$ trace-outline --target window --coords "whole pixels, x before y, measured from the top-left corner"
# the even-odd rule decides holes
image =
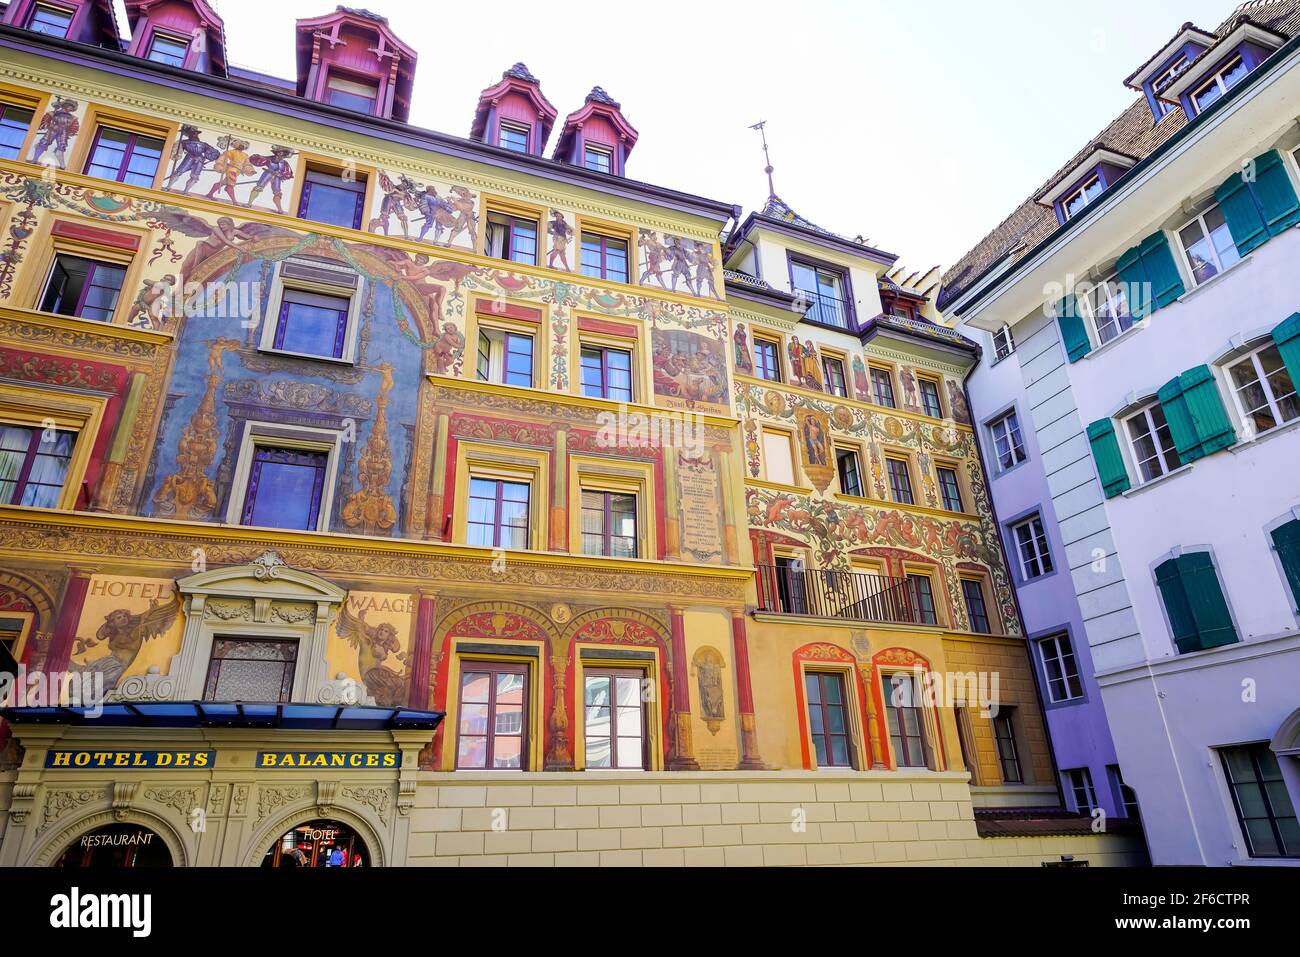
[[[1249,72],[1243,59],[1238,56],[1192,93],[1190,97],[1198,114],[1221,98]]]
[[[963,512],[963,507],[958,476],[954,468],[941,466],[936,469],[941,496],[945,510],[953,512]]]
[[[848,328],[849,307],[843,294],[844,279],[842,273],[792,260],[790,264],[792,284],[796,293],[810,303],[805,318],[838,328]]]
[[[581,242],[582,275],[624,283],[628,282],[628,244],[626,240],[583,232]]]
[[[126,274],[126,267],[118,264],[100,262],[72,255],[57,254],[40,305],[41,311],[111,323]]]
[[[836,448],[835,453],[841,493],[846,495],[860,497],[864,494],[862,485],[861,476],[860,456],[856,449],[848,448]]]
[[[633,398],[631,367],[632,355],[630,351],[604,347],[584,346],[581,350],[581,371],[583,395],[591,397],[598,397],[630,403]]]
[[[240,524],[251,526],[306,530],[317,530],[320,518],[320,510],[328,466],[329,453],[322,450],[259,445],[254,448]]]
[[[0,424],[0,504],[58,508],[77,439],[77,432],[48,428]]]
[[[273,348],[303,355],[342,358],[345,349],[350,305],[350,299],[307,292],[287,287],[283,294],[273,340]]]
[[[585,736],[585,768],[590,769],[644,769],[648,767],[646,717],[642,691],[644,676],[643,672],[600,668],[585,668],[584,673]]]
[[[991,634],[991,629],[987,611],[982,583],[975,579],[961,579],[961,587],[972,632],[983,634]]]
[[[775,561],[775,571],[777,582],[777,590],[781,609],[787,614],[807,614],[808,608],[806,585],[806,572],[802,559],[786,556],[776,556]]]
[[[920,377],[918,383],[923,411],[926,415],[936,418],[943,418],[943,413],[939,390],[939,386],[936,381],[928,378]]]
[[[912,505],[914,501],[909,468],[907,461],[899,458],[887,457],[886,460],[893,501],[898,503]]]
[[[927,763],[921,710],[913,676],[901,673],[882,676],[884,702],[890,739],[897,767],[926,767]]]
[[[1013,526],[1012,530],[1022,574],[1025,580],[1030,580],[1040,577],[1053,571],[1053,564],[1043,523],[1039,515],[1035,515],[1030,518]]]
[[[1174,105],[1157,97],[1163,89],[1186,69],[1189,64],[1187,56],[1181,55],[1165,70],[1153,78],[1150,83],[1150,88],[1157,96],[1156,102],[1159,112],[1157,117],[1162,118],[1174,109]]]
[[[1089,815],[1098,805],[1089,768],[1078,768],[1063,771],[1067,784],[1067,789],[1071,796],[1078,812]]]
[[[847,397],[847,389],[843,361],[837,357],[824,356],[822,360],[823,377],[827,392],[838,397]]]
[[[1150,481],[1181,467],[1182,463],[1172,438],[1162,405],[1154,403],[1125,420],[1125,429],[1129,439],[1135,464],[1142,482]]]
[[[1014,352],[1015,348],[1013,335],[1009,326],[1005,324],[993,334],[993,338],[996,361],[1000,361]]]
[[[523,125],[503,122],[499,124],[498,146],[509,150],[524,153],[529,152],[530,127]]]
[[[582,546],[584,554],[616,557],[637,558],[637,504],[636,495],[583,489],[582,494]]]
[[[1195,284],[1199,285],[1239,261],[1241,257],[1234,242],[1229,228],[1219,207],[1214,206],[1185,225],[1178,233]]]
[[[341,172],[329,172],[313,169],[306,172],[298,213],[299,218],[347,228],[361,229],[364,214],[366,183],[364,176],[357,176],[354,181],[347,181]]]
[[[992,720],[995,740],[1002,777],[1005,783],[1023,783],[1024,779],[1015,738],[1012,709],[1002,708]]]
[[[847,768],[852,766],[844,677],[836,673],[809,672],[804,675],[810,729],[818,767],[834,767]]]
[[[189,47],[189,40],[160,33],[155,33],[150,42],[147,57],[150,61],[179,67],[183,66]]]
[[[1108,342],[1133,326],[1134,321],[1127,304],[1127,297],[1123,286],[1116,274],[1092,287],[1087,294],[1076,301],[1083,303],[1083,309],[1089,313],[1098,342],[1102,344]]]
[[[1155,576],[1176,648],[1180,654],[1199,651],[1237,642],[1237,636],[1212,556],[1207,551],[1194,551],[1181,554],[1162,562],[1155,570]]]
[[[781,377],[779,355],[779,347],[777,343],[756,337],[754,343],[754,350],[755,368],[759,377],[770,381],[781,382]]]
[[[1047,682],[1049,700],[1054,703],[1076,699],[1082,697],[1083,691],[1076,660],[1068,634],[1064,633],[1041,640],[1037,643]]]
[[[291,701],[299,642],[256,638],[218,638],[213,641],[203,700],[229,702],[285,703]]]
[[[790,433],[763,430],[763,456],[764,474],[767,481],[788,485],[795,485],[791,439]]]
[[[590,145],[585,145],[584,150],[584,165],[587,169],[605,173],[612,173],[612,149]]]
[[[496,258],[531,265],[537,265],[538,222],[494,212],[489,214],[486,232],[486,255]]]
[[[892,375],[889,370],[871,366],[870,372],[875,404],[891,408],[895,408],[895,402]]]
[[[34,116],[33,110],[10,104],[0,105],[0,158],[12,160],[19,159],[24,141]]]
[[[478,547],[528,549],[531,487],[528,482],[484,478],[471,476],[467,530],[467,544]]]
[[[933,594],[933,584],[929,575],[923,574],[909,573],[906,578],[916,610],[918,623],[928,625],[937,625],[937,617]]]
[[[1300,826],[1275,754],[1266,743],[1220,749],[1220,757],[1233,799],[1234,808],[1251,857],[1300,857]]]
[[[74,15],[74,11],[66,8],[38,2],[35,6],[27,27],[35,32],[59,38],[65,38],[71,25]]]
[[[105,126],[99,126],[96,132],[85,170],[86,174],[138,186],[149,187],[153,185],[160,162],[164,145],[163,139]]]
[[[530,335],[490,328],[480,328],[477,349],[477,377],[481,381],[524,387],[533,387],[534,338]]]
[[[378,81],[361,78],[353,78],[331,73],[327,80],[325,102],[331,105],[373,115],[378,101]]]
[[[1099,176],[1094,176],[1086,183],[1067,196],[1062,201],[1062,208],[1066,220],[1071,219],[1105,190]]]
[[[1138,820],[1140,816],[1140,810],[1136,792],[1124,782],[1120,767],[1116,765],[1110,765],[1107,769],[1112,775],[1125,817],[1131,820]]]
[[[461,674],[456,769],[496,769],[527,770],[527,733],[528,665],[515,663],[466,661]]]
[[[1300,417],[1300,400],[1297,396],[1296,387],[1276,345],[1270,343],[1229,366],[1227,372],[1240,416],[1257,434]]]
[[[1017,414],[1013,411],[994,421],[989,427],[994,440],[996,459],[999,471],[1005,471],[1026,460],[1027,456],[1025,451]]]

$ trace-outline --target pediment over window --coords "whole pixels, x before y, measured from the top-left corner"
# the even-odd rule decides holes
[[[277,552],[269,550],[250,563],[205,571],[177,581],[177,589],[185,596],[244,598],[267,602],[280,601],[341,604],[347,596],[346,590],[316,575],[293,568],[285,563]]]

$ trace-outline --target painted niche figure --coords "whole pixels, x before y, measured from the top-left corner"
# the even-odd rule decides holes
[[[365,611],[355,616],[345,603],[338,619],[337,630],[339,637],[345,639],[358,654],[358,668],[367,692],[379,707],[402,707],[407,704],[409,672],[399,673],[384,665],[390,653],[406,667],[410,657],[400,650],[401,646],[394,626],[386,622],[372,626],[365,622]]]
[[[547,268],[556,268],[555,261],[558,256],[565,271],[571,271],[567,256],[568,246],[573,234],[573,230],[567,222],[562,212],[555,210],[550,210],[551,218],[546,229],[551,240],[547,260]]]
[[[735,364],[738,372],[749,374],[753,372],[753,367],[746,329],[743,323],[737,323],[733,336]]]
[[[165,633],[176,620],[180,609],[180,602],[174,597],[165,603],[158,599],[151,600],[149,609],[135,615],[127,609],[115,609],[107,615],[93,638],[77,638],[72,654],[80,655],[106,641],[109,653],[83,665],[73,665],[74,669],[82,673],[103,675],[105,692],[115,690],[126,672],[137,658],[144,642]]]
[[[80,125],[75,113],[79,106],[78,100],[61,97],[55,99],[47,112],[43,115],[38,127],[42,135],[35,145],[32,156],[32,163],[40,164],[45,153],[52,149],[58,169],[67,169],[67,152],[71,139],[79,133]]]
[[[692,662],[692,671],[696,677],[700,703],[700,714],[712,734],[717,734],[725,717],[725,707],[724,688],[722,674],[725,664],[720,653],[714,648],[705,646],[696,653]]]
[[[866,401],[871,394],[864,363],[861,356],[855,355],[852,361],[852,372],[855,396],[859,401]]]
[[[802,345],[796,336],[792,336],[787,349],[791,364],[792,375],[795,381],[802,384],[804,377],[804,357]]]
[[[218,190],[223,190],[231,203],[240,204],[234,190],[239,183],[241,176],[251,176],[257,172],[257,167],[251,162],[248,152],[249,142],[233,137],[225,136],[218,139],[218,146],[221,150],[220,154],[214,159],[212,168],[219,176],[207,194],[207,198],[215,200]]]
[[[187,177],[181,191],[186,194],[197,184],[208,163],[214,162],[224,154],[218,148],[202,141],[202,131],[197,127],[187,124],[181,127],[180,137],[174,146],[172,156],[174,166],[166,181],[164,189],[171,190],[177,180],[183,176]]]
[[[825,391],[816,346],[812,339],[807,339],[803,347],[803,359],[802,366],[804,375],[802,383],[805,387],[819,391]]]
[[[272,146],[270,156],[254,154],[249,159],[250,163],[263,171],[250,193],[246,206],[252,207],[260,195],[269,185],[277,212],[284,213],[283,202],[283,185],[294,176],[293,165],[287,160],[290,156],[295,155],[295,151],[287,147],[279,146]]]
[[[805,421],[803,430],[807,455],[809,464],[815,466],[828,466],[828,459],[825,446],[825,434],[818,420],[813,417],[808,417]]]

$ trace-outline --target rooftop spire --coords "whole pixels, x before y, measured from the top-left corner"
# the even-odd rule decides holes
[[[766,163],[765,170],[769,183],[769,199],[774,199],[776,195],[774,187],[773,176],[774,169],[770,161],[768,145],[766,141],[765,132],[766,121],[764,120],[750,126],[750,129],[758,130],[762,138],[762,144]]]

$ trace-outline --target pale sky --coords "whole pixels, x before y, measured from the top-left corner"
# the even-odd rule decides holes
[[[635,4],[554,0],[497,0],[455,5],[428,0],[353,0],[388,17],[395,32],[419,52],[411,121],[417,125],[465,137],[479,93],[516,60],[526,63],[563,119],[597,83],[617,99],[641,136],[628,163],[629,177],[755,209],[767,196],[759,136],[748,125],[766,119],[778,194],[803,215],[826,228],[851,236],[860,234],[916,269],[953,263],[1134,99],[1122,81],[1174,34],[1185,19],[1212,30],[1236,8],[1236,0],[808,0],[723,3],[716,0],[667,0]],[[293,20],[332,11],[336,0],[210,0],[225,21],[231,62],[289,78],[294,75]]]

